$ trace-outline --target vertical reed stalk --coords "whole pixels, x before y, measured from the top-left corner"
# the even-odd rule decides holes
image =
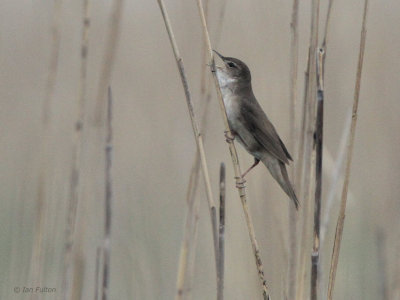
[[[194,276],[195,257],[197,238],[199,201],[196,197],[200,167],[200,160],[198,151],[196,150],[195,156],[191,170],[186,199],[188,205],[184,230],[184,236],[181,247],[179,262],[186,264],[186,266],[178,264],[177,287],[177,299],[181,298],[190,299],[191,295],[193,278]],[[202,65],[200,97],[205,102],[204,109],[201,115],[200,129],[203,135],[205,139],[208,119],[208,109],[211,99],[211,91],[208,85],[203,86],[206,82],[206,64],[208,59],[206,45],[204,42],[203,51],[203,61]],[[221,7],[219,21],[216,28],[217,35],[216,44],[218,44],[220,39],[220,32],[223,24],[226,0],[224,1]],[[185,258],[181,257],[186,254]],[[187,221],[191,219],[191,223]],[[191,204],[192,200],[195,203]]]
[[[327,11],[327,16],[326,16],[324,32],[324,36],[321,48],[323,48],[325,54],[324,56],[324,60],[326,57],[326,51],[328,40],[328,36],[329,28],[331,17],[332,3],[333,5],[334,0],[329,0]]]
[[[331,262],[328,291],[328,300],[332,300],[337,268],[340,251],[341,242],[343,231],[347,199],[348,190],[350,175],[352,158],[353,152],[358,109],[362,70],[366,38],[366,26],[368,7],[368,0],[365,0],[364,5],[361,34],[360,46],[356,79],[352,113],[352,121],[350,129],[350,137],[347,146],[347,156],[344,183],[342,193],[340,209],[337,223],[334,243]]]
[[[106,107],[106,100],[107,90],[110,85],[111,76],[114,65],[115,59],[115,55],[119,39],[120,27],[122,14],[123,2],[125,0],[114,0],[113,2],[111,15],[110,26],[106,41],[104,56],[103,61],[97,92],[96,98],[95,117],[95,123],[98,125],[104,124],[104,118]]]
[[[72,279],[73,259],[72,260],[73,252],[76,218],[79,199],[80,170],[82,162],[81,155],[83,144],[83,129],[85,113],[87,78],[87,66],[88,42],[90,22],[89,9],[89,0],[83,0],[83,27],[81,41],[81,53],[80,76],[80,83],[78,104],[77,117],[75,125],[75,134],[73,142],[73,153],[71,174],[70,181],[70,189],[67,215],[66,236],[64,254],[64,268],[62,276],[62,285],[63,299],[66,300],[70,292],[72,296],[71,289],[71,282],[76,282]],[[74,291],[77,288],[72,288]]]
[[[197,187],[198,179],[198,172],[197,172],[200,167],[200,162],[198,154],[195,159],[188,185],[186,200],[187,200],[187,212],[185,221],[184,232],[180,252],[176,285],[177,293],[175,299],[178,300],[183,299],[191,292],[184,288],[187,284],[187,273],[189,266],[190,251],[193,253],[193,237],[194,231],[196,227],[196,214],[199,207],[198,202],[199,202],[195,196]]]
[[[43,254],[44,237],[46,233],[49,202],[48,195],[48,185],[49,173],[52,166],[53,156],[50,148],[52,134],[51,121],[52,101],[54,97],[54,93],[58,70],[58,64],[60,49],[61,38],[62,0],[55,0],[53,10],[51,32],[51,44],[49,68],[45,85],[45,91],[44,100],[42,108],[41,141],[38,153],[39,159],[39,164],[38,185],[36,198],[37,206],[37,211],[35,225],[35,231],[31,256],[30,267],[30,285],[39,287],[42,282],[44,274],[44,252]],[[30,293],[30,299],[38,299],[38,295],[34,293]]]
[[[335,199],[337,195],[337,191],[339,188],[339,180],[341,177],[344,167],[346,144],[350,134],[351,114],[348,114],[341,136],[336,161],[334,162],[330,154],[325,153],[325,166],[328,167],[328,162],[332,167],[330,185],[327,194],[325,207],[322,214],[321,223],[320,241],[321,247],[324,247],[326,234],[330,223],[331,214]],[[351,191],[348,193],[351,194]]]
[[[270,299],[269,293],[269,289],[265,280],[264,269],[261,258],[258,244],[255,235],[252,219],[248,208],[246,190],[244,185],[243,185],[240,166],[236,149],[233,140],[228,143],[231,156],[234,171],[239,195],[241,200],[252,246],[261,285],[262,289],[262,294],[264,299]],[[198,7],[206,42],[209,55],[209,63],[213,77],[219,101],[221,111],[225,127],[225,131],[229,134],[231,133],[229,126],[225,108],[218,80],[215,71],[215,63],[205,17],[202,2],[201,0],[197,0]]]
[[[317,58],[317,104],[316,129],[315,138],[316,154],[315,177],[315,188],[314,221],[313,248],[311,258],[311,281],[310,294],[312,300],[317,300],[318,298],[319,263],[320,251],[320,221],[321,207],[322,185],[322,172],[323,138],[324,90],[324,71],[323,67],[324,55],[324,50],[320,47]]]
[[[322,165],[323,147],[322,143],[323,131],[323,116],[324,92],[325,64],[329,29],[333,0],[329,0],[325,22],[323,41],[318,53],[317,70],[317,89],[318,87],[317,96],[317,110],[316,133],[316,177],[314,219],[314,240],[313,251],[311,261],[312,265],[311,278],[311,297],[317,298],[318,293],[322,293],[323,270],[319,265],[322,240],[320,236],[321,226],[321,210],[322,172]],[[319,136],[321,136],[321,141],[319,141]],[[319,124],[321,124],[321,128],[319,128]]]
[[[297,133],[297,124],[296,119],[297,103],[298,59],[298,16],[299,0],[293,0],[292,14],[290,26],[291,30],[290,59],[290,137],[292,153],[294,157],[297,157],[296,149]],[[296,288],[297,249],[297,212],[295,211],[289,205],[289,256],[287,280],[287,292],[289,299],[294,299]],[[295,167],[292,167],[292,181],[295,182]]]
[[[42,113],[42,119],[44,124],[47,124],[49,122],[51,114],[51,102],[54,95],[55,86],[58,69],[58,65],[60,49],[61,39],[61,22],[62,4],[62,0],[56,0],[54,3],[54,8],[51,31],[52,41],[49,70],[47,77],[45,89],[45,96],[43,104]]]
[[[225,231],[225,191],[226,187],[225,176],[225,167],[224,163],[221,163],[220,170],[220,179],[219,183],[220,195],[219,220],[219,244],[218,273],[217,271],[218,277],[217,296],[217,300],[223,300],[224,298],[223,294],[224,284],[224,258],[225,252],[224,254]]]
[[[296,126],[297,126],[296,120],[297,102],[298,92],[297,94],[298,70],[298,18],[299,0],[293,0],[292,14],[290,26],[291,32],[290,55],[290,139],[292,152],[294,156],[296,156],[296,152],[297,130]],[[292,168],[292,176],[295,176],[294,168]]]
[[[316,63],[315,56],[317,52],[318,41],[319,7],[319,0],[313,0],[311,8],[311,26],[309,47],[308,60],[308,65],[306,75],[306,84],[304,101],[303,106],[302,127],[299,151],[299,160],[300,166],[298,170],[300,174],[299,178],[300,182],[299,187],[299,192],[301,192],[303,204],[303,220],[301,236],[300,261],[298,270],[296,299],[305,299],[304,293],[306,272],[307,251],[309,244],[311,235],[310,228],[309,214],[312,196],[310,198],[313,182],[312,177],[314,173],[312,169],[313,151],[315,126],[316,74]]]
[[[110,256],[111,238],[112,204],[113,199],[112,186],[112,176],[111,172],[112,166],[112,147],[113,149],[112,141],[113,137],[112,124],[112,94],[110,86],[108,92],[107,122],[106,134],[105,155],[105,217],[104,228],[103,251],[103,269],[102,292],[102,300],[107,300],[109,297],[110,266]]]
[[[217,220],[215,204],[212,193],[210,180],[204,147],[203,140],[198,128],[189,89],[182,59],[177,45],[169,18],[166,9],[162,0],[158,0],[158,2],[162,15],[167,31],[180,75],[185,95],[189,114],[198,152],[199,152],[201,165],[207,196],[211,219],[214,246],[215,260],[215,266],[218,267],[218,237]]]
[[[99,247],[97,247],[96,252],[95,270],[94,291],[94,300],[99,300],[99,290],[100,272],[100,264],[101,252],[101,248]]]
[[[195,258],[197,239],[197,234],[199,214],[198,215],[199,206],[197,203],[197,208],[195,208],[194,217],[193,233],[190,241],[191,245],[191,252],[189,253],[190,257],[188,265],[188,281],[187,279],[189,293],[191,291],[194,274]],[[210,83],[209,81],[203,94],[201,90],[201,98],[205,99],[205,103],[204,110],[202,114],[201,126],[200,129],[203,133],[204,138],[206,134],[207,125],[208,121],[208,108],[211,101],[211,94]],[[216,45],[220,43],[221,32],[225,14],[226,0],[223,0],[220,8],[218,22],[216,26],[216,39]],[[202,68],[206,69],[208,58],[206,48],[206,42],[203,45],[205,55],[204,58],[204,62]],[[198,178],[199,169],[197,167],[196,173]],[[198,160],[198,153],[195,154]],[[190,294],[188,294],[188,299],[190,299]],[[205,71],[202,75],[206,76]]]

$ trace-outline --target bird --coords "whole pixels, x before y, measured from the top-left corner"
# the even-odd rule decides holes
[[[223,99],[227,116],[230,132],[225,133],[227,140],[237,140],[254,158],[254,163],[247,171],[242,174],[242,179],[261,161],[267,168],[276,181],[293,202],[297,211],[299,206],[299,202],[289,178],[286,166],[293,160],[286,147],[280,138],[275,128],[261,107],[253,93],[251,81],[251,74],[247,65],[242,61],[236,58],[230,57],[225,57],[215,50],[213,50],[223,62],[222,66],[216,66],[215,70]]]

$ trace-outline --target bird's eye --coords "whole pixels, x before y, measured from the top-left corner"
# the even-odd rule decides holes
[[[228,64],[229,67],[236,68],[236,65],[234,63],[230,62]]]

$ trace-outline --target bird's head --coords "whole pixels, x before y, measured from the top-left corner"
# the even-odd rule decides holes
[[[224,65],[220,66],[217,66],[217,73],[221,86],[228,85],[231,83],[242,84],[246,84],[246,85],[251,83],[251,76],[250,71],[246,64],[240,60],[235,58],[222,56],[221,54],[214,50],[214,51],[221,59]]]

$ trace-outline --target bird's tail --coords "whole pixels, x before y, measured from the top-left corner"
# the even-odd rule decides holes
[[[294,203],[296,210],[298,210],[299,204],[297,197],[290,181],[288,175],[285,164],[280,161],[276,159],[267,159],[269,160],[264,160],[263,162],[269,170],[271,174],[281,187]]]

